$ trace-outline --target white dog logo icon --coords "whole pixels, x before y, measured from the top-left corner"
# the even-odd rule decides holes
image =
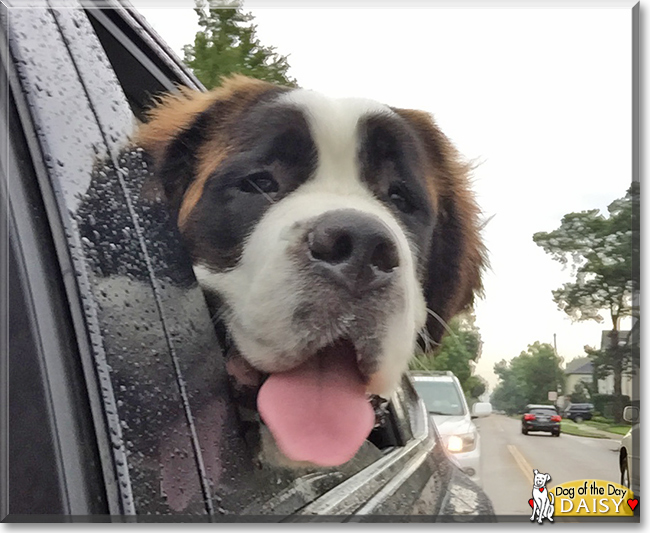
[[[550,522],[554,522],[552,516],[554,512],[554,495],[549,493],[545,485],[552,477],[548,474],[542,474],[535,468],[532,494],[532,498],[529,502],[533,508],[533,511],[530,520],[534,522],[536,513],[538,523],[541,524],[543,518],[547,518]]]

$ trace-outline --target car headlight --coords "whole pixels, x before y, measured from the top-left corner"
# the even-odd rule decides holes
[[[468,452],[474,450],[476,446],[476,434],[473,432],[465,434],[457,435],[452,435],[448,438],[447,443],[447,448],[449,452],[455,453],[459,453]]]

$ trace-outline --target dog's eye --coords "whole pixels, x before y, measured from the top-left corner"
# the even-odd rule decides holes
[[[406,214],[410,214],[414,212],[416,208],[408,193],[402,186],[398,185],[394,185],[389,188],[388,195],[390,200],[398,209]]]
[[[273,177],[270,172],[263,171],[251,174],[245,177],[241,183],[240,188],[243,192],[249,193],[266,194],[277,192],[279,188],[278,184]]]

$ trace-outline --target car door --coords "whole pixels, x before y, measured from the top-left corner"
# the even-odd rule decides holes
[[[12,139],[22,139],[13,156],[3,160],[3,172],[34,195],[32,208],[9,187],[6,191],[12,215],[10,238],[24,298],[29,304],[35,336],[46,339],[66,330],[69,346],[55,345],[47,356],[70,367],[64,380],[54,363],[42,366],[40,384],[50,407],[40,415],[48,422],[49,453],[55,457],[62,504],[50,506],[58,513],[136,516],[138,520],[154,520],[161,515],[182,516],[201,521],[254,519],[303,519],[333,515],[339,520],[419,514],[438,519],[491,519],[490,500],[449,461],[408,380],[382,413],[382,422],[354,459],[341,468],[297,471],[259,456],[260,423],[248,399],[232,389],[216,329],[165,201],[149,186],[151,174],[149,157],[131,144],[130,135],[155,95],[182,84],[201,90],[200,85],[140,17],[121,2],[56,1],[35,8],[2,10],[10,50],[3,64],[9,83],[5,120]],[[24,444],[24,422],[17,407],[10,411],[12,434],[8,457],[28,469],[30,461],[17,459]],[[16,481],[8,512],[17,515],[49,509],[45,504],[23,505],[20,498],[26,489]],[[45,246],[25,232],[38,219]],[[49,304],[37,294],[44,284],[59,296]],[[48,487],[44,472],[32,480],[33,485]],[[18,369],[17,359],[10,359],[10,367]],[[21,385],[26,377],[12,374]]]

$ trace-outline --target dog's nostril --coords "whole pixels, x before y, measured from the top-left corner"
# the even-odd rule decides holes
[[[318,230],[318,229],[309,233],[308,240],[309,247],[312,257],[316,260],[334,264],[340,263],[349,259],[352,254],[353,248],[352,238],[347,232],[340,230]]]
[[[399,264],[399,260],[396,248],[390,241],[381,241],[376,247],[371,257],[370,264],[380,270],[387,273],[393,271]]]

